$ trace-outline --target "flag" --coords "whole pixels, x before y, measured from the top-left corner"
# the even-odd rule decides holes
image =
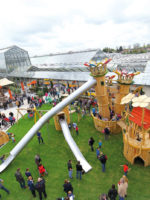
[[[22,81],[21,83],[21,87],[24,92],[24,85]]]
[[[8,92],[10,96],[10,99],[13,99],[12,94],[10,89],[8,89]]]

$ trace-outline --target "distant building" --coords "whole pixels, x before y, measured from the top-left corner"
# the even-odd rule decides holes
[[[86,82],[90,77],[90,72],[88,67],[84,66],[84,62],[88,62],[91,60],[98,62],[105,58],[112,58],[112,60],[107,66],[109,71],[107,76],[111,76],[114,75],[113,71],[117,68],[120,70],[125,70],[129,72],[139,71],[142,73],[134,78],[134,85],[143,85],[145,90],[149,91],[150,83],[150,53],[134,54],[109,53],[105,53],[98,49],[91,49],[79,51],[71,51],[64,53],[56,53],[45,55],[40,56],[36,56],[29,58],[28,52],[16,46],[11,46],[11,47],[0,49],[0,77],[7,77],[19,83],[20,83],[20,80],[25,81],[29,81],[35,79],[50,79],[58,81],[62,80],[68,82],[77,81],[81,83]],[[117,80],[117,77],[113,78]]]
[[[31,62],[29,57],[28,52],[16,46],[11,46],[6,48],[0,49],[0,76],[3,77],[7,77],[9,74],[17,71],[21,73],[21,72],[26,70],[30,65],[31,67]]]

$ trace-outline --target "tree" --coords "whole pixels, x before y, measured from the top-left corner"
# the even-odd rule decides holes
[[[123,51],[123,47],[121,45],[119,48],[119,52],[122,52]]]

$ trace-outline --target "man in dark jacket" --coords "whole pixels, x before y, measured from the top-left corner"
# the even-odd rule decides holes
[[[90,147],[91,145],[91,151],[94,151],[93,145],[95,141],[94,141],[93,137],[91,137],[88,142],[89,144]]]
[[[63,188],[64,186],[64,193],[65,191],[67,195],[69,191],[73,192],[73,188],[71,184],[68,180],[65,180],[64,183]]]
[[[38,191],[40,200],[42,200],[42,193],[43,193],[45,198],[47,198],[47,195],[45,189],[45,180],[41,178],[38,178],[38,181],[35,186],[36,190]]]
[[[16,180],[17,181],[20,183],[21,188],[26,188],[25,183],[25,181],[20,171],[20,168],[18,168],[15,174]]]
[[[105,139],[106,140],[108,140],[110,134],[110,130],[109,127],[107,127],[104,129]]]
[[[115,185],[113,183],[112,187],[108,192],[108,196],[110,199],[111,200],[116,200],[116,198],[118,194],[117,190],[115,189]]]
[[[78,161],[76,165],[76,176],[77,180],[79,175],[80,177],[80,181],[82,178],[82,171],[83,169],[81,163],[80,165],[80,161]]]
[[[99,158],[100,161],[102,165],[102,172],[105,172],[105,166],[107,158],[106,155],[104,155],[101,151]]]

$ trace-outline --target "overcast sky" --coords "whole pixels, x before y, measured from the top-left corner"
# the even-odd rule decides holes
[[[145,44],[150,43],[150,0],[7,0],[1,1],[0,18],[0,49],[12,45],[16,45],[28,51],[30,55],[38,55],[47,53],[62,52],[72,50],[78,50],[90,48],[98,48],[123,46],[133,45],[135,43]]]

